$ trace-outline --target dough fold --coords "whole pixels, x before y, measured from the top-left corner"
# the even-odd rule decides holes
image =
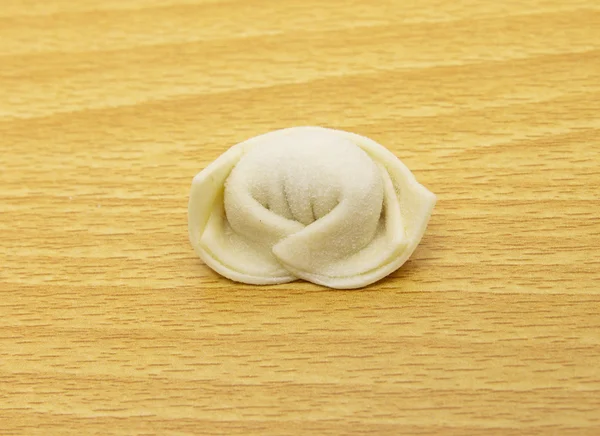
[[[188,223],[190,240],[196,252],[207,265],[222,275],[235,281],[252,284],[277,284],[302,279],[332,288],[347,289],[364,287],[386,276],[398,268],[407,260],[421,240],[436,201],[435,195],[419,184],[407,167],[388,150],[374,141],[353,133],[317,127],[296,127],[267,133],[243,142],[231,148],[194,178],[189,201]]]

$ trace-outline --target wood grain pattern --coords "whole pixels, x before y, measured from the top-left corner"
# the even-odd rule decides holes
[[[283,435],[287,434],[600,435],[600,5],[594,0],[475,1],[241,0],[2,0],[0,18],[0,435]],[[251,136],[292,125],[319,125],[355,131],[390,147],[440,199],[425,237],[411,261],[390,277],[362,291],[333,291],[305,283],[260,288],[232,283],[214,274],[196,258],[187,240],[187,197],[192,177],[228,147]]]

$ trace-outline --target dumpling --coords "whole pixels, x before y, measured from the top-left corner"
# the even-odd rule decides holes
[[[387,149],[370,139],[353,133],[317,127],[296,127],[271,132],[248,140],[232,147],[193,179],[189,203],[188,223],[190,240],[197,254],[213,270],[234,281],[260,285],[284,283],[302,279],[332,288],[347,289],[364,287],[392,273],[408,259],[422,238],[436,200],[436,196],[418,183],[408,168]]]

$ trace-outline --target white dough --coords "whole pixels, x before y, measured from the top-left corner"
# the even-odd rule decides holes
[[[299,278],[333,288],[347,289],[364,287],[386,276],[397,269],[409,258],[421,239],[436,201],[435,195],[419,184],[405,165],[384,147],[365,137],[347,132],[317,127],[297,127],[272,132],[250,139],[231,148],[194,178],[190,195],[188,220],[190,240],[195,250],[205,263],[219,273],[235,281],[252,284],[273,284],[290,282]]]

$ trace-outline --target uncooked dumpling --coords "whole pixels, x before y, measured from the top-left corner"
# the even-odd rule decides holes
[[[252,284],[277,284],[302,279],[333,288],[346,289],[364,287],[386,276],[401,266],[413,252],[422,237],[436,200],[436,196],[418,183],[410,171],[388,149],[365,137],[347,132],[316,127],[297,127],[272,132],[250,139],[231,148],[194,178],[190,195],[188,220],[190,240],[195,250],[205,263],[220,274],[235,281]]]

